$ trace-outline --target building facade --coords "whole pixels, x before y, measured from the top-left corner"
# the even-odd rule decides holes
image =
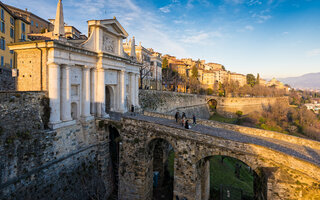
[[[134,106],[139,108],[138,93],[138,85],[140,64],[126,55],[123,50],[122,41],[129,35],[116,19],[98,20],[92,20],[88,21],[89,39],[81,43],[76,40],[66,38],[64,32],[64,26],[61,0],[59,0],[54,31],[53,31],[51,40],[38,40],[11,44],[9,47],[17,53],[17,68],[19,75],[17,78],[17,91],[48,91],[48,96],[50,100],[50,127],[54,129],[76,123],[77,120],[86,120],[93,119],[93,116],[102,117],[108,117],[109,111],[122,112],[127,112],[129,107]]]
[[[7,6],[0,1],[0,90],[14,90],[15,88],[14,78],[12,76],[11,71],[14,67],[16,62],[16,58],[15,53],[8,48],[8,44],[20,41],[26,41],[27,34],[30,30],[30,25],[28,21],[21,17],[17,16],[9,10]]]
[[[30,23],[30,32],[27,33],[42,33],[46,32],[53,31],[54,27],[50,22],[28,11],[28,9],[23,10],[9,5],[6,5],[11,12],[20,17],[26,20]]]
[[[131,57],[134,57],[141,65],[140,72],[139,87],[142,89],[147,89],[160,90],[162,89],[161,84],[162,86],[162,63],[161,54],[153,51],[153,49],[148,49],[142,46],[141,42],[140,41],[139,45],[135,45],[135,39],[133,36],[133,38],[123,44],[123,48],[126,53]]]

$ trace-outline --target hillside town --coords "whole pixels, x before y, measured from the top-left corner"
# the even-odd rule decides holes
[[[258,73],[243,74],[234,72],[218,61],[195,58],[179,58],[166,52],[160,52],[146,41],[137,41],[130,28],[115,16],[108,19],[88,19],[84,25],[88,32],[82,33],[80,28],[68,23],[62,0],[55,0],[55,18],[45,19],[26,8],[12,6],[0,1],[0,141],[0,200],[55,200],[97,200],[101,199],[112,200],[205,200],[218,199],[223,200],[310,199],[320,199],[320,92],[297,90],[276,79],[266,80]],[[75,8],[65,7],[69,11]]]
[[[247,84],[247,75],[237,73],[228,71],[223,64],[214,63],[203,60],[195,60],[191,58],[183,58],[179,59],[174,56],[157,52],[151,47],[143,47],[140,41],[137,45],[134,36],[128,40],[127,38],[122,47],[124,56],[132,59],[141,64],[139,71],[139,88],[143,89],[158,90],[166,90],[191,93],[190,87],[190,77],[195,76],[201,85],[200,88],[209,89],[214,89],[219,87],[219,85],[232,82],[236,83],[241,87]],[[1,10],[1,30],[0,34],[1,40],[0,90],[16,90],[16,82],[20,75],[24,76],[19,68],[16,53],[7,46],[11,43],[33,41],[49,40],[58,39],[53,33],[59,24],[59,19],[45,19],[29,11],[28,8],[23,9],[14,7],[0,2]],[[88,39],[88,36],[82,33],[75,27],[64,22],[60,28],[64,36],[69,43],[80,44]],[[265,86],[288,90],[290,88],[279,81],[275,79],[269,81],[259,78],[259,84]],[[173,72],[177,72],[178,76],[172,77],[166,77],[163,80],[163,68],[169,67]],[[166,63],[163,65],[164,59]]]

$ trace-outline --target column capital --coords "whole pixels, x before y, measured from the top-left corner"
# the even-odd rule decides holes
[[[47,64],[49,66],[47,67],[54,68],[58,68],[59,67],[60,69],[60,64],[52,62]]]
[[[63,69],[70,69],[71,67],[71,66],[66,64],[62,64],[59,66]]]

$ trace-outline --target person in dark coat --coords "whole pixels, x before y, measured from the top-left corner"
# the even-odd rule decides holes
[[[182,118],[184,118],[185,120],[186,116],[185,111],[184,113],[183,111]]]
[[[131,105],[131,111],[132,115],[135,115],[134,110],[134,105]]]
[[[188,129],[189,129],[189,121],[187,119],[185,123],[185,128]]]
[[[196,117],[193,113],[193,123],[195,126],[196,122]]]
[[[175,117],[176,123],[178,123],[179,113],[180,112],[176,112]]]

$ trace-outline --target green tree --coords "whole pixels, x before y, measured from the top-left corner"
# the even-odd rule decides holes
[[[251,86],[252,88],[256,83],[256,79],[254,75],[252,74],[247,74],[246,78],[247,80],[247,84]]]
[[[162,68],[164,69],[168,68],[168,62],[167,58],[164,58],[162,62]]]
[[[191,72],[192,72],[192,77],[197,79],[198,77],[198,69],[196,65],[193,65]]]

